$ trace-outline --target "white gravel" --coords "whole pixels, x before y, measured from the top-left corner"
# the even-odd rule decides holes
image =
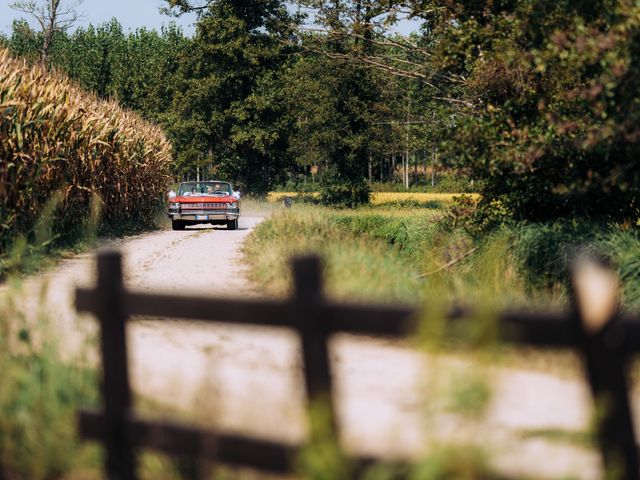
[[[331,343],[342,439],[348,450],[404,457],[418,457],[426,452],[431,441],[491,446],[494,465],[507,475],[555,478],[572,475],[576,478],[593,479],[602,477],[599,456],[594,452],[566,443],[521,435],[522,430],[562,429],[575,432],[587,429],[592,409],[583,379],[569,380],[543,373],[490,366],[480,367],[476,363],[449,356],[428,356],[387,341],[338,336]],[[200,423],[272,439],[296,442],[305,439],[304,395],[298,341],[292,333],[283,330],[146,319],[133,322],[128,328],[132,384],[137,393],[185,414]],[[237,231],[208,227],[189,229],[181,232],[161,231],[109,242],[124,253],[126,286],[130,289],[246,298],[257,295],[245,279],[239,246],[261,218],[242,217]],[[54,319],[58,335],[69,355],[87,345],[86,338],[96,334],[95,322],[87,316],[76,317],[72,305],[75,286],[91,286],[95,280],[93,255],[87,254],[64,261],[53,271],[28,279],[25,290],[32,294],[47,285],[46,310]],[[469,420],[446,409],[441,393],[454,372],[479,370],[492,379],[494,394],[487,414],[480,420]],[[25,302],[25,311],[35,312],[34,303]],[[90,359],[94,348],[88,344]]]

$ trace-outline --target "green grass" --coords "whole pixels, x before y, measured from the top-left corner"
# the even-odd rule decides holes
[[[597,440],[592,432],[578,431],[570,431],[558,429],[536,429],[532,430],[524,430],[520,432],[522,438],[531,438],[542,439],[563,444],[569,444],[584,448],[592,448],[596,446]]]
[[[637,280],[640,274],[640,239],[637,229],[582,221],[566,221],[540,224],[524,224],[510,229],[514,239],[514,253],[520,273],[530,291],[545,289],[555,289],[563,292],[566,284],[566,272],[570,259],[581,251],[593,252],[608,257],[616,267],[621,281],[624,308],[640,309],[640,284]]]
[[[4,260],[6,280],[0,286],[0,479],[51,480],[55,479],[82,480],[102,478],[102,449],[94,443],[83,442],[79,437],[77,429],[77,412],[82,407],[98,407],[101,403],[99,391],[99,370],[94,367],[97,354],[96,339],[88,336],[75,354],[64,350],[57,340],[60,328],[49,315],[45,301],[47,287],[46,283],[37,291],[25,290],[22,277],[52,264],[58,256],[70,251],[52,247],[49,224],[51,217],[46,212],[36,226],[29,242],[24,236],[18,240]],[[181,459],[174,460],[159,454],[144,452],[139,457],[139,474],[142,479],[166,479],[195,478],[194,462]],[[96,211],[72,249],[93,247],[98,234],[98,211]],[[100,231],[102,235],[118,235],[134,231],[133,225],[121,225],[113,229]]]
[[[0,296],[0,396],[0,478],[52,479],[64,477],[80,465],[88,467],[96,465],[99,457],[95,448],[81,444],[76,434],[76,412],[79,407],[96,405],[98,397],[96,370],[86,367],[86,359],[78,359],[74,362],[62,361],[60,347],[56,342],[55,328],[50,323],[45,311],[39,311],[34,320],[25,311],[24,294],[19,281],[12,279]]]
[[[409,300],[423,288],[423,282],[417,278],[419,271],[409,258],[398,255],[395,249],[389,247],[386,239],[376,238],[372,235],[357,235],[361,220],[350,211],[333,212],[317,207],[303,207],[297,206],[289,210],[281,210],[274,213],[271,218],[260,224],[244,247],[251,266],[250,276],[263,287],[267,294],[282,295],[288,291],[291,281],[288,259],[294,255],[312,251],[322,254],[326,262],[327,285],[330,295],[348,298],[396,300]],[[386,235],[382,231],[385,225],[394,225],[387,234],[395,234],[399,242],[418,226],[393,212],[389,212],[365,217],[369,224],[361,226],[367,228],[380,227],[379,235]]]
[[[322,255],[326,263],[328,292],[336,297],[393,301],[479,303],[496,307],[520,305],[537,305],[560,308],[568,302],[566,273],[569,260],[579,251],[599,252],[610,257],[618,269],[622,285],[624,307],[640,308],[640,240],[637,230],[585,222],[562,222],[508,226],[480,235],[471,235],[462,228],[446,227],[446,208],[415,206],[382,205],[348,209],[333,209],[317,206],[296,204],[290,209],[274,208],[271,218],[259,225],[248,241],[245,250],[250,264],[252,280],[267,293],[281,295],[285,293],[290,282],[288,259],[293,255],[312,252]]]
[[[314,252],[321,255],[326,265],[326,290],[332,298],[380,302],[406,302],[426,306],[425,315],[436,319],[428,323],[430,335],[440,334],[438,319],[443,309],[455,303],[477,307],[478,317],[461,324],[456,336],[468,339],[463,344],[447,343],[447,349],[463,355],[470,339],[481,344],[492,340],[491,317],[498,308],[513,307],[565,308],[568,300],[564,273],[569,255],[580,244],[609,253],[618,266],[622,280],[625,305],[636,309],[640,302],[640,243],[637,232],[613,226],[599,226],[585,223],[529,224],[507,227],[479,236],[472,236],[462,229],[450,229],[442,224],[446,216],[444,209],[398,208],[390,205],[341,210],[295,204],[290,210],[279,208],[252,233],[245,245],[245,257],[250,267],[249,275],[255,286],[265,294],[281,296],[288,293],[291,282],[289,260],[292,255]],[[549,351],[510,346],[499,346],[501,359],[510,366],[555,374],[569,379],[579,374],[579,361],[571,352]]]
[[[373,192],[399,192],[464,193],[471,193],[481,191],[483,185],[481,181],[472,182],[470,178],[454,173],[438,173],[435,178],[435,184],[431,186],[431,176],[426,179],[422,173],[420,177],[420,185],[413,184],[407,189],[401,181],[387,181],[383,182],[375,181],[371,184]],[[308,193],[321,191],[323,188],[323,183],[316,181],[315,183],[308,179],[305,183],[301,178],[297,181],[290,181],[286,183],[275,187],[273,191],[280,192],[301,192]],[[413,174],[411,178],[413,183]]]
[[[567,260],[578,245],[586,245],[593,249],[606,249],[619,264],[627,298],[633,295],[636,287],[631,280],[637,273],[640,244],[635,233],[615,227],[600,227],[585,225],[523,225],[507,227],[474,237],[464,229],[447,227],[445,209],[389,206],[372,206],[349,210],[339,210],[307,205],[295,205],[290,209],[278,209],[253,232],[245,246],[251,279],[265,294],[286,295],[291,282],[288,261],[292,255],[311,252],[321,254],[326,264],[327,293],[334,298],[367,301],[399,301],[423,304],[425,313],[423,317],[424,335],[415,343],[419,346],[428,345],[435,353],[467,362],[472,368],[446,371],[429,386],[432,397],[426,415],[451,414],[472,425],[481,420],[493,396],[486,365],[546,371],[565,378],[575,378],[581,374],[579,361],[572,353],[496,345],[492,328],[495,309],[517,306],[563,307],[567,299],[563,274]],[[439,445],[435,443],[424,458],[410,468],[389,463],[372,467],[365,478],[372,480],[396,479],[501,478],[490,469],[491,445]],[[442,310],[453,303],[471,304],[477,308],[477,315],[468,322],[461,323],[463,342],[441,337],[439,328]],[[304,457],[306,478],[323,479],[322,466],[328,465],[343,477],[346,466],[338,455],[323,443],[321,449],[308,451]],[[535,437],[580,446],[589,446],[586,433],[573,434],[557,431],[522,432],[523,438]]]
[[[266,294],[285,295],[290,284],[288,260],[293,255],[312,252],[322,255],[326,263],[327,288],[330,295],[341,298],[372,300],[421,302],[426,301],[448,302],[490,299],[499,304],[528,301],[531,296],[513,266],[512,232],[498,232],[484,239],[474,239],[462,229],[450,231],[441,226],[446,213],[443,209],[415,207],[403,209],[396,206],[365,207],[352,210],[339,210],[295,204],[290,210],[278,209],[269,219],[258,226],[245,245],[246,256],[251,266],[250,277]]]

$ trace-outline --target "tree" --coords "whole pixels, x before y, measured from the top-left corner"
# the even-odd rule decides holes
[[[368,175],[369,165],[372,152],[370,141],[373,137],[381,93],[381,79],[376,72],[350,59],[370,58],[374,47],[370,40],[373,34],[372,23],[376,13],[371,2],[352,1],[315,0],[304,4],[316,10],[315,21],[319,31],[301,34],[298,44],[301,51],[309,54],[304,61],[308,69],[320,68],[314,75],[324,86],[312,93],[299,90],[299,94],[307,100],[298,105],[307,105],[315,115],[309,116],[304,112],[298,113],[296,117],[319,124],[318,114],[331,116],[332,122],[321,127],[322,134],[308,133],[311,137],[317,138],[316,145],[325,145],[323,154],[327,166],[331,168],[336,181],[351,184],[361,184]],[[318,109],[313,96],[321,93],[325,102],[323,109]],[[313,124],[298,123],[308,131]],[[320,143],[323,137],[332,141]]]
[[[549,0],[494,2],[488,0],[461,2],[455,6],[442,7],[434,30],[440,41],[433,53],[444,73],[460,74],[468,79],[463,94],[473,106],[459,113],[444,145],[449,156],[486,180],[481,212],[487,221],[499,214],[522,220],[542,220],[566,217],[583,217],[635,224],[640,209],[640,176],[637,164],[640,154],[638,129],[640,89],[640,40],[639,7],[630,2],[592,1],[577,2]]]
[[[290,125],[290,116],[284,107],[285,101],[280,72],[289,48],[280,39],[290,34],[293,21],[283,2],[276,0],[220,0],[211,3],[201,12],[189,54],[180,65],[176,77],[176,93],[170,110],[162,120],[176,148],[178,173],[194,176],[197,166],[213,166],[215,173],[238,181],[247,189],[257,192],[263,192],[282,179],[291,162],[288,152],[288,132]]]
[[[80,15],[77,10],[83,0],[77,0],[64,7],[61,0],[26,0],[10,2],[10,8],[26,13],[35,19],[41,28],[42,38],[42,45],[40,55],[40,60],[43,66],[45,66],[56,34],[60,32],[65,32],[79,19]]]

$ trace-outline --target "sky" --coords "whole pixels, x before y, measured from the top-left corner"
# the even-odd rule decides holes
[[[193,24],[196,18],[194,14],[185,15],[175,18],[164,15],[159,12],[159,7],[166,4],[161,0],[84,0],[78,9],[83,14],[83,18],[78,22],[77,26],[86,26],[90,23],[94,25],[108,21],[115,16],[123,26],[125,31],[142,27],[146,27],[150,29],[160,29],[163,25],[167,25],[172,21],[177,23],[187,35],[191,35],[194,30]],[[0,31],[6,34],[10,33],[13,20],[20,18],[26,18],[25,14],[12,10],[9,6],[12,0],[0,0]],[[399,32],[405,34],[417,29],[417,22],[403,21],[398,27]],[[73,1],[66,0],[67,4]]]
[[[134,30],[139,27],[146,27],[150,29],[159,29],[173,21],[182,27],[185,33],[190,35],[193,31],[193,24],[195,20],[195,15],[184,15],[178,18],[169,17],[160,13],[159,8],[165,3],[160,0],[84,0],[78,10],[83,14],[83,18],[78,22],[78,26],[86,26],[90,23],[94,25],[108,21],[115,16],[127,32],[128,28]],[[0,32],[9,33],[14,19],[26,17],[23,13],[12,10],[9,6],[12,0],[0,0]],[[67,4],[74,3],[66,0]]]

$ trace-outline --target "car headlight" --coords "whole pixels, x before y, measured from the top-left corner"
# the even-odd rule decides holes
[[[228,208],[233,209],[237,209],[238,207],[238,203],[228,203],[227,206]]]
[[[171,202],[168,205],[170,210],[171,209],[178,209],[179,205],[179,204],[175,202]]]

